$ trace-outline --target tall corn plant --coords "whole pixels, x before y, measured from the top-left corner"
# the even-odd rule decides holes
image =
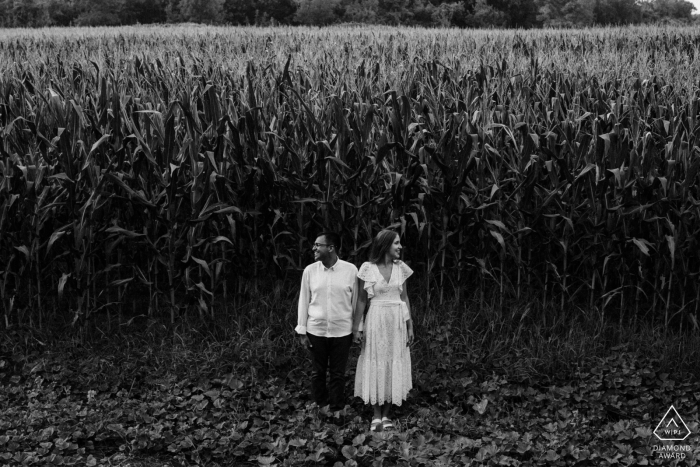
[[[636,320],[647,316],[665,323],[697,323],[698,287],[687,277],[700,272],[694,236],[697,232],[698,94],[692,84],[698,64],[662,52],[668,40],[688,57],[694,54],[695,32],[688,30],[637,29],[631,42],[628,30],[468,33],[449,31],[358,30],[174,29],[116,35],[111,31],[56,33],[51,48],[44,39],[0,38],[0,158],[0,255],[4,269],[0,285],[6,327],[18,319],[17,302],[40,318],[53,306],[69,321],[84,323],[93,313],[132,310],[146,302],[150,315],[168,309],[172,324],[190,310],[203,319],[213,319],[217,309],[238,308],[273,280],[293,284],[309,259],[308,246],[318,232],[330,228],[341,232],[343,252],[353,262],[365,261],[372,237],[383,227],[401,231],[407,258],[422,275],[426,306],[439,305],[451,293],[475,293],[483,303],[525,298],[565,314],[576,301],[605,319]]]

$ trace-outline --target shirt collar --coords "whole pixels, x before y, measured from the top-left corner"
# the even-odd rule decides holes
[[[334,271],[336,267],[340,261],[340,258],[338,257],[337,256],[336,261],[333,265],[328,268],[326,268],[324,264],[320,260],[321,265],[324,269],[325,270],[329,270],[329,269]]]

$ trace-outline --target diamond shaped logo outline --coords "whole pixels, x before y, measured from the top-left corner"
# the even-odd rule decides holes
[[[682,418],[673,405],[671,405],[658,424],[654,430],[654,434],[659,440],[664,441],[683,441],[691,434],[690,430],[687,426]],[[665,420],[667,420],[668,415],[673,411],[673,414],[669,422],[666,423],[666,429],[672,421],[676,426],[675,418],[677,417],[680,421],[682,425],[686,432],[685,436],[682,438],[668,438],[659,436],[657,432],[660,428],[663,429],[662,425]]]

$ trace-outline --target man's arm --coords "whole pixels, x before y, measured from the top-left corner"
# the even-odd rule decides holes
[[[357,278],[356,285],[358,291],[356,303],[354,309],[353,320],[353,324],[352,328],[355,342],[360,342],[362,338],[360,333],[363,333],[363,324],[364,312],[367,301],[367,293],[364,287],[364,280]]]
[[[355,268],[353,276],[353,287],[352,292],[351,305],[353,312],[353,324],[354,322],[354,315],[359,295],[359,291],[362,289],[359,287],[359,283],[360,279],[357,276],[357,271]],[[354,330],[354,325],[353,328]]]
[[[308,311],[311,294],[310,292],[309,275],[308,269],[303,272],[298,305],[298,323],[295,330],[300,336],[301,345],[308,348],[312,346],[307,335],[307,331]]]

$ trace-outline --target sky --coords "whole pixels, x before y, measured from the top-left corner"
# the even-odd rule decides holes
[[[689,0],[695,7],[696,8],[694,12],[692,13],[696,14],[700,14],[700,0]]]

